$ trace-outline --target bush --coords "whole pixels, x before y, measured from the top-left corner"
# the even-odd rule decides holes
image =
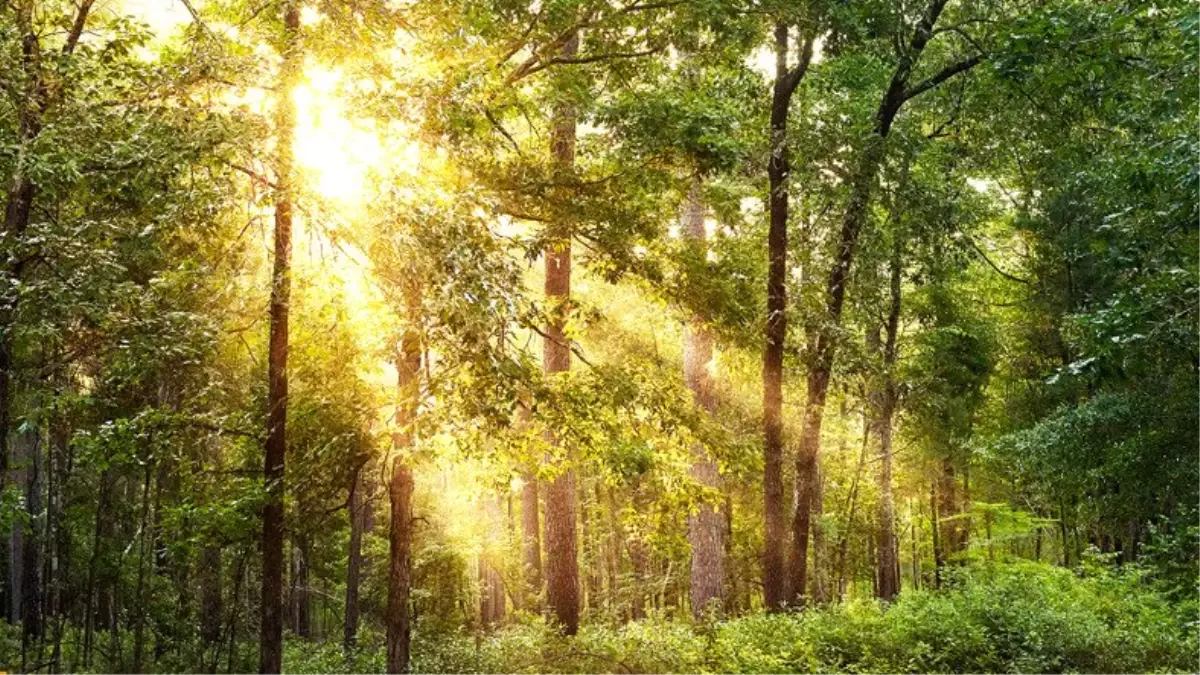
[[[465,631],[415,636],[413,665],[416,672],[513,673],[559,672],[660,673],[683,672],[1172,672],[1194,672],[1199,652],[1193,603],[1173,603],[1149,585],[1139,571],[1130,567],[1117,573],[1095,564],[1076,571],[1029,563],[953,570],[945,590],[906,591],[887,608],[874,601],[860,601],[792,614],[756,614],[730,620],[701,631],[686,623],[656,617],[622,626],[585,625],[574,639],[561,637],[539,618],[525,617],[494,634],[477,636]]]

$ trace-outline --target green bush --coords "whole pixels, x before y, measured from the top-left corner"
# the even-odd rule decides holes
[[[621,626],[585,625],[574,639],[561,637],[539,618],[526,617],[488,636],[462,632],[415,636],[414,668],[417,672],[514,673],[559,672],[663,673],[678,672],[1195,672],[1198,654],[1194,603],[1174,603],[1150,586],[1136,568],[1115,572],[1096,564],[1074,571],[1037,564],[1021,563],[953,570],[944,590],[906,591],[888,607],[872,601],[860,601],[792,614],[742,616],[704,629],[658,617]]]

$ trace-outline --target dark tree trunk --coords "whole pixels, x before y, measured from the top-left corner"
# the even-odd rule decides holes
[[[264,474],[267,496],[263,511],[260,673],[279,673],[282,669],[282,593],[284,558],[284,494],[288,384],[287,366],[289,347],[289,311],[291,284],[291,237],[293,204],[292,177],[293,158],[292,143],[295,131],[295,106],[289,94],[300,76],[301,64],[299,7],[295,0],[285,0],[283,11],[284,35],[282,62],[277,90],[281,92],[276,111],[276,198],[274,220],[274,257],[270,304],[270,333],[268,363],[267,434],[265,446]]]
[[[568,458],[558,475],[547,486],[545,502],[547,602],[563,633],[574,635],[578,629],[580,607],[576,520],[575,472]],[[543,365],[547,374],[570,371],[570,350],[565,333],[565,316],[569,302],[571,270],[571,248],[569,236],[548,245],[545,255],[544,295],[554,317],[545,330]],[[573,103],[563,102],[555,105],[552,122],[551,153],[555,173],[560,180],[569,180],[574,171],[577,112]],[[564,58],[574,58],[578,50],[579,36],[575,33],[564,45],[562,52]],[[551,433],[550,442],[557,442]]]
[[[945,457],[942,463],[942,471],[938,479],[937,494],[938,498],[937,509],[941,525],[940,532],[943,565],[948,563],[953,555],[961,550],[963,542],[961,534],[962,525],[961,520],[955,518],[960,512],[958,503],[956,473],[952,458]]]
[[[389,491],[391,509],[389,590],[387,609],[387,673],[408,673],[410,665],[410,644],[411,630],[409,612],[411,585],[411,558],[413,531],[412,501],[414,488],[413,476],[410,464],[420,397],[421,354],[419,326],[421,302],[419,291],[409,288],[406,304],[408,325],[403,332],[397,361],[399,398],[396,409],[397,430],[393,440],[395,454]]]
[[[33,3],[28,3],[16,12],[18,28],[22,34],[22,65],[26,92],[18,120],[18,150],[6,196],[4,233],[11,249],[8,253],[12,261],[4,270],[6,292],[0,299],[0,417],[0,492],[4,489],[10,466],[10,440],[14,360],[14,335],[19,296],[15,291],[22,280],[26,257],[25,252],[15,248],[22,240],[27,229],[37,188],[28,175],[31,146],[42,130],[42,118],[46,103],[46,89],[41,72],[41,54],[39,40],[33,25]],[[0,557],[0,600],[7,609],[19,605],[19,582],[8,567],[18,567],[21,563],[6,546]],[[10,622],[19,621],[19,615],[14,611],[7,614]],[[87,17],[85,8],[81,16]]]
[[[725,599],[724,578],[724,518],[717,505],[706,501],[688,515],[688,537],[692,552],[690,574],[690,603],[694,617],[699,620],[712,611],[721,611]],[[711,370],[713,356],[713,340],[701,317],[692,317],[684,333],[684,378],[697,406],[709,413],[716,409]],[[702,197],[702,184],[698,178],[692,185],[683,210],[681,231],[686,239],[702,256],[706,250],[705,207]],[[700,484],[716,493],[722,486],[716,462],[703,445],[697,444],[692,449],[691,476]]]
[[[26,514],[28,521],[23,528],[21,555],[20,595],[19,616],[22,623],[22,662],[24,670],[27,653],[34,643],[41,640],[43,636],[41,558],[43,513],[42,504],[41,435],[35,430],[21,434],[17,442],[23,446],[22,454],[26,463],[25,476]]]
[[[366,467],[360,467],[354,474],[349,487],[348,503],[350,532],[346,579],[346,593],[343,632],[343,651],[348,659],[356,649],[360,610],[359,603],[360,582],[363,565],[362,542],[365,518],[363,493],[364,489],[363,473]]]
[[[102,585],[102,581],[98,579],[100,562],[105,544],[107,540],[104,515],[108,508],[113,481],[110,469],[105,469],[100,472],[96,513],[93,530],[93,535],[85,589],[83,653],[83,664],[85,668],[91,665],[91,658],[94,645],[94,632],[99,620],[98,615],[106,614],[106,602],[98,598],[97,586]]]
[[[880,464],[879,483],[880,497],[877,528],[879,557],[878,568],[879,587],[877,597],[887,601],[899,594],[900,586],[898,553],[895,529],[895,509],[892,485],[893,453],[892,447],[893,433],[893,417],[898,400],[894,371],[897,353],[897,335],[901,311],[902,251],[902,237],[898,230],[893,237],[893,249],[890,264],[890,306],[885,328],[886,336],[883,351],[883,367],[882,380],[878,398],[878,433],[880,440]]]
[[[200,580],[201,608],[201,638],[206,649],[216,649],[221,636],[221,626],[223,615],[222,586],[222,549],[213,543],[204,547],[201,555]]]
[[[145,640],[145,615],[149,604],[146,595],[147,558],[151,556],[154,538],[150,532],[150,491],[153,473],[151,462],[147,462],[144,471],[142,491],[140,526],[141,536],[139,546],[137,577],[135,595],[137,605],[134,609],[133,624],[134,639],[133,652],[133,671],[139,673],[143,671]]]
[[[944,554],[940,538],[941,525],[939,509],[938,480],[931,481],[930,500],[931,515],[930,519],[932,543],[934,559],[934,576],[935,588],[941,588],[942,574],[944,566]]]
[[[770,116],[771,155],[768,162],[769,204],[767,315],[763,366],[764,436],[764,548],[763,571],[764,603],[769,611],[779,611],[789,599],[788,578],[785,569],[786,506],[784,502],[783,475],[783,434],[782,417],[783,395],[783,365],[787,328],[786,307],[787,303],[786,282],[790,160],[787,142],[787,125],[793,93],[806,72],[812,53],[812,40],[804,41],[800,62],[794,70],[788,67],[789,38],[787,23],[777,23],[774,29],[776,65]]]

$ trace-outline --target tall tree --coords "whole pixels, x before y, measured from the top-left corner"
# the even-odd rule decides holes
[[[398,373],[398,400],[396,406],[396,430],[393,441],[392,474],[389,489],[391,520],[389,534],[390,556],[387,610],[387,673],[408,673],[410,666],[410,647],[411,629],[409,611],[412,579],[411,560],[412,551],[414,478],[410,464],[420,397],[420,381],[422,357],[421,338],[417,323],[421,317],[421,297],[419,289],[410,281],[405,295],[406,323],[400,341],[396,364]]]
[[[894,598],[900,591],[899,567],[895,523],[896,517],[893,490],[893,418],[899,398],[895,374],[897,351],[897,337],[901,313],[902,251],[901,232],[893,232],[892,252],[889,267],[889,308],[884,328],[885,335],[882,347],[882,369],[877,390],[873,393],[879,449],[879,504],[877,518],[877,597],[886,600]]]
[[[720,610],[724,605],[725,547],[725,519],[716,503],[705,500],[688,517],[688,539],[691,546],[690,601],[694,616],[699,620],[713,609]],[[711,333],[701,317],[693,316],[686,326],[684,336],[684,371],[685,381],[698,407],[710,413],[716,409],[711,370],[713,363],[713,341]],[[703,181],[698,177],[692,181],[682,212],[681,234],[698,255],[707,255],[705,218],[706,209],[703,197]],[[691,475],[702,486],[719,493],[722,482],[716,461],[702,443],[697,443],[693,448]]]
[[[545,498],[547,599],[549,606],[564,632],[569,635],[577,633],[579,621],[579,600],[576,519],[575,472],[568,459],[562,471],[549,483]],[[571,350],[565,332],[566,317],[569,306],[571,274],[571,243],[568,235],[555,238],[545,251],[545,272],[544,291],[547,302],[551,305],[552,319],[545,329],[543,352],[543,369],[548,374],[570,371]],[[551,158],[555,180],[567,181],[574,172],[576,133],[576,110],[573,102],[560,101],[555,104],[551,124]],[[573,60],[578,52],[579,33],[573,32],[562,47],[562,59]]]
[[[260,673],[279,673],[282,668],[282,596],[284,556],[284,493],[288,391],[289,315],[291,288],[292,221],[294,195],[292,181],[296,112],[292,92],[299,80],[302,64],[300,40],[300,10],[295,0],[285,0],[283,11],[282,57],[276,94],[275,129],[276,136],[275,163],[274,257],[270,301],[270,329],[268,363],[267,428],[264,458],[264,479],[268,496],[263,508],[261,545],[263,558],[261,605]]]
[[[946,4],[946,0],[933,0],[926,7],[918,20],[910,39],[905,42],[888,85],[875,113],[873,126],[849,178],[849,193],[835,247],[835,256],[825,289],[825,308],[820,323],[809,336],[806,396],[799,447],[796,462],[796,500],[792,530],[793,539],[792,572],[793,591],[798,597],[806,594],[808,545],[813,497],[817,489],[819,451],[825,403],[833,367],[848,283],[860,235],[869,217],[869,204],[879,168],[885,157],[887,138],[898,113],[906,102],[978,64],[982,57],[975,55],[949,65],[925,79],[909,85],[919,59],[934,34],[934,28]]]
[[[765,520],[763,585],[765,605],[772,611],[778,611],[789,601],[788,580],[785,570],[786,509],[784,502],[783,475],[783,366],[787,327],[787,291],[786,287],[789,203],[788,180],[791,169],[787,137],[787,128],[793,94],[805,76],[812,58],[814,39],[812,35],[801,38],[800,56],[796,67],[789,66],[789,24],[781,22],[774,26],[775,75],[770,113],[770,157],[768,161],[769,195],[768,270],[766,339],[763,360],[764,452],[764,516]]]

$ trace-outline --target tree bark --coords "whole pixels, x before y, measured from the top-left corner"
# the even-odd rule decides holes
[[[294,537],[292,558],[293,566],[293,576],[291,590],[291,599],[293,606],[293,618],[292,629],[300,639],[307,640],[312,639],[312,619],[311,602],[309,589],[310,581],[309,565],[310,545],[307,535],[299,533]]]
[[[416,323],[420,317],[421,300],[418,289],[409,289],[406,300],[409,324],[402,334],[397,362],[399,398],[396,409],[397,430],[393,439],[394,452],[392,478],[389,490],[391,508],[389,589],[387,611],[387,673],[408,673],[410,664],[410,627],[409,606],[411,590],[411,558],[413,527],[412,502],[414,483],[410,463],[420,396],[421,357],[420,334]]]
[[[578,631],[579,615],[579,577],[577,551],[575,473],[569,460],[565,460],[565,465],[548,486],[545,501],[547,601],[554,616],[564,634],[573,635]],[[565,333],[565,316],[570,297],[571,249],[569,236],[549,244],[545,253],[545,272],[544,293],[547,303],[551,305],[553,318],[546,327],[543,354],[543,367],[547,374],[570,371],[570,350]],[[555,173],[562,179],[568,179],[574,171],[577,111],[571,102],[557,103],[552,114],[551,153]],[[562,48],[563,58],[574,58],[578,51],[579,35],[574,33]],[[558,443],[551,432],[550,442]]]
[[[285,0],[283,11],[284,32],[275,117],[276,134],[275,165],[276,195],[274,222],[274,257],[270,305],[270,332],[268,362],[267,434],[264,457],[264,480],[268,494],[263,510],[262,551],[263,558],[262,575],[260,646],[260,673],[279,673],[282,669],[282,602],[284,531],[284,494],[288,384],[287,366],[289,346],[289,311],[291,284],[292,216],[294,195],[292,190],[293,144],[296,110],[290,95],[300,75],[301,64],[299,7],[295,0]]]
[[[719,612],[723,607],[725,595],[724,582],[724,518],[716,504],[704,501],[688,517],[688,537],[691,548],[690,587],[690,603],[694,617],[700,621],[713,611]],[[700,317],[693,316],[684,332],[684,378],[696,405],[711,414],[716,408],[711,371],[713,364],[713,342],[710,332]],[[697,178],[691,186],[682,214],[682,232],[686,241],[700,253],[706,253],[705,207],[702,196],[702,182]],[[697,444],[692,447],[691,477],[704,487],[716,491],[721,490],[721,480],[716,462],[703,445]]]
[[[345,607],[343,627],[343,650],[348,659],[356,649],[360,610],[359,603],[360,582],[363,565],[362,542],[364,518],[363,479],[364,466],[355,471],[349,487],[348,503],[350,531],[347,562]]]
[[[895,509],[892,485],[893,453],[892,449],[893,431],[893,417],[898,399],[894,373],[897,350],[897,335],[901,310],[901,237],[898,230],[893,237],[893,249],[890,265],[890,306],[886,324],[886,337],[883,350],[882,378],[878,399],[878,435],[880,439],[880,465],[879,482],[880,498],[877,527],[878,545],[878,597],[884,600],[892,600],[900,591],[897,543],[895,529]]]
[[[150,531],[150,491],[153,473],[152,462],[147,462],[144,471],[141,503],[140,536],[136,589],[135,593],[137,605],[133,619],[134,644],[133,651],[133,672],[138,673],[142,672],[143,667],[145,640],[145,616],[148,605],[146,594],[146,579],[148,572],[147,559],[150,555],[154,539]]]
[[[849,540],[854,524],[857,505],[857,496],[869,449],[870,433],[871,425],[868,418],[868,414],[864,412],[862,425],[863,425],[862,443],[855,473],[847,499],[845,525],[840,537],[837,565],[839,599],[844,599],[846,588],[846,563],[848,556]]]
[[[771,155],[768,162],[769,202],[767,317],[763,363],[764,409],[764,546],[763,575],[764,603],[769,611],[778,611],[787,603],[789,595],[784,553],[786,526],[782,469],[783,465],[783,436],[782,417],[783,395],[783,365],[787,328],[786,307],[787,303],[786,282],[790,159],[787,141],[787,125],[793,93],[806,72],[812,53],[812,39],[804,40],[799,63],[794,70],[788,67],[789,38],[787,23],[777,23],[774,29],[776,68],[770,116]]]
[[[21,549],[19,618],[22,624],[22,662],[24,670],[26,654],[32,645],[43,637],[41,557],[43,513],[42,509],[41,436],[37,429],[20,434],[18,441],[24,448],[22,454],[26,463],[25,472],[26,515],[29,523],[24,524]]]

